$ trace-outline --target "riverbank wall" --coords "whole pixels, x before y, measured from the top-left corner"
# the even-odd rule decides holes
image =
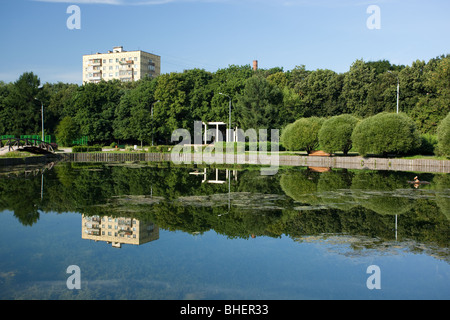
[[[352,157],[326,157],[274,154],[276,155],[248,154],[244,155],[230,154],[224,154],[219,156],[191,153],[193,154],[149,153],[143,153],[134,152],[130,153],[67,153],[60,155],[64,160],[76,162],[128,162],[132,161],[143,162],[173,162],[176,164],[198,164],[202,163],[211,164],[248,164],[270,166],[274,167],[281,166],[291,166],[333,168],[359,169],[366,170],[382,170],[443,173],[450,173],[450,160],[415,159],[377,158],[368,158],[356,156]]]

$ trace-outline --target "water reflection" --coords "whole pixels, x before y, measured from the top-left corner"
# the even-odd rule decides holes
[[[0,249],[0,298],[65,299],[248,299],[411,298],[448,298],[450,207],[450,183],[448,174],[420,174],[420,179],[431,182],[418,188],[409,183],[418,173],[312,168],[281,168],[275,176],[262,176],[258,167],[230,166],[174,166],[169,163],[132,163],[128,164],[66,163],[32,173],[18,170],[14,173],[0,173],[0,219],[2,242]],[[374,264],[379,265],[383,271],[382,290],[377,293],[366,288],[367,266]],[[74,291],[66,289],[67,265],[79,265],[82,271],[82,290]]]
[[[416,188],[409,183],[417,174],[404,172],[309,168],[281,168],[275,176],[261,176],[258,168],[237,166],[231,167],[206,167],[174,166],[169,163],[133,164],[70,163],[57,165],[36,175],[22,174],[0,175],[0,210],[10,210],[22,224],[31,226],[38,223],[41,214],[49,212],[83,212],[83,218],[97,216],[101,219],[131,219],[145,226],[152,223],[165,230],[201,234],[211,230],[231,238],[249,238],[263,236],[278,238],[284,235],[294,239],[310,236],[337,234],[388,240],[417,241],[447,249],[449,245],[450,197],[450,179],[448,174],[420,174],[421,179],[431,182]],[[107,233],[89,236],[107,236],[110,231],[102,230]],[[110,243],[120,242],[111,238]],[[85,229],[82,236],[87,236]]]

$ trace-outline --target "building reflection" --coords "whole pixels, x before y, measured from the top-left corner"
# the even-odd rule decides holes
[[[144,223],[136,219],[128,217],[94,216],[90,216],[82,215],[82,239],[98,241],[104,241],[116,248],[121,248],[122,244],[140,245],[159,239],[159,228],[155,224],[150,222]]]

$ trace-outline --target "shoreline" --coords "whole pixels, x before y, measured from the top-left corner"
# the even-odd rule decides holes
[[[156,153],[132,152],[122,152],[118,153],[106,152],[94,152],[90,153],[57,153],[54,155],[47,155],[17,158],[0,158],[0,167],[14,166],[19,165],[43,164],[51,162],[119,162],[172,162],[176,164],[230,164],[273,166],[311,167],[318,168],[330,168],[372,170],[381,170],[404,171],[438,173],[450,173],[450,160],[389,158],[352,156],[348,157],[342,156],[327,157],[296,155],[286,155],[280,154],[274,155],[245,153],[247,154],[223,154],[220,156],[191,153],[186,154]]]

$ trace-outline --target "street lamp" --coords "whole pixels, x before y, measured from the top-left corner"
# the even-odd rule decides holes
[[[399,88],[400,90],[399,78],[397,74],[394,75],[396,75],[397,79],[397,113],[399,113]],[[392,71],[388,70],[388,73],[394,74]]]
[[[232,139],[231,134],[232,130],[231,123],[231,97],[225,94],[219,92],[220,95],[223,95],[229,98],[229,129],[227,134],[228,138],[228,142],[230,142]]]
[[[40,102],[41,102],[41,114],[42,130],[42,142],[44,142],[44,121],[43,106],[43,102],[37,99],[37,98],[33,98],[36,100]]]
[[[155,102],[154,102],[151,107],[151,111],[152,123],[152,147],[153,145],[153,134],[154,128],[153,113],[153,108],[156,103],[160,102],[160,100],[159,100]]]

